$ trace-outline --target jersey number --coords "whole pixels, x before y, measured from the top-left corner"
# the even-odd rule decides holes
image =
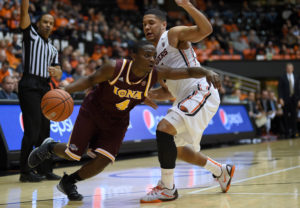
[[[131,99],[128,99],[120,103],[117,103],[116,105],[117,109],[122,111],[126,109],[128,107],[130,100]]]

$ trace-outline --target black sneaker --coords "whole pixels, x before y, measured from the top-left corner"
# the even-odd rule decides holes
[[[45,180],[45,177],[35,173],[32,171],[31,171],[27,173],[20,173],[20,176],[19,181],[22,182],[39,182],[43,180],[44,178]]]
[[[30,154],[28,158],[28,165],[30,168],[34,168],[43,162],[44,160],[49,159],[50,159],[52,155],[49,151],[48,148],[50,143],[53,143],[54,141],[53,139],[49,137],[50,138],[45,139],[41,145],[33,150]]]
[[[57,189],[68,196],[68,199],[71,201],[81,201],[83,198],[83,196],[77,192],[77,186],[75,184],[68,181],[68,176],[70,175],[65,174],[64,175],[57,186]]]

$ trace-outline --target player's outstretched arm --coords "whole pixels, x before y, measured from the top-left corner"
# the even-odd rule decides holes
[[[151,99],[159,101],[162,101],[174,99],[174,98],[166,85],[163,80],[159,80],[160,87],[159,87],[155,89],[151,89],[148,93],[148,97]]]
[[[177,48],[179,42],[189,41],[194,43],[202,40],[210,34],[211,34],[213,30],[211,24],[204,14],[194,7],[190,0],[175,0],[178,6],[182,7],[193,19],[195,21],[196,25],[192,26],[180,26],[174,27],[169,30],[168,36],[170,41],[171,41],[171,45]]]
[[[31,24],[30,17],[28,12],[29,6],[29,0],[22,0],[21,3],[21,12],[20,23],[20,27],[21,29],[25,29]]]
[[[199,67],[179,68],[172,68],[165,66],[159,66],[161,67],[157,67],[158,79],[159,80],[169,79],[174,80],[192,78],[199,78],[206,77],[207,81],[209,84],[213,84],[214,87],[218,89],[221,87],[221,83],[219,75],[211,70],[206,69],[203,67]]]
[[[84,77],[83,77],[72,83],[71,84],[66,86],[65,89],[67,92],[72,93],[78,91],[82,91],[99,83],[110,80],[113,76],[114,71],[116,64],[116,62],[115,61],[111,61],[101,66],[101,68],[99,69],[94,73],[88,76]]]

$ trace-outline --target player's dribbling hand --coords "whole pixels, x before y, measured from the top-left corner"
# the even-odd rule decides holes
[[[187,6],[191,4],[190,1],[191,0],[175,0],[176,4],[181,7]]]
[[[206,79],[207,81],[210,86],[211,86],[211,84],[215,87],[213,88],[220,89],[221,87],[221,82],[220,78],[218,74],[210,70],[207,72]]]
[[[145,104],[153,108],[153,109],[157,109],[158,107],[158,105],[152,100],[148,97],[145,97],[144,104]]]

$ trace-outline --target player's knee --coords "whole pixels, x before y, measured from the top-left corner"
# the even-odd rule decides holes
[[[171,135],[176,135],[177,132],[174,126],[166,120],[164,119],[160,121],[157,127],[157,131],[163,132],[167,133]]]

